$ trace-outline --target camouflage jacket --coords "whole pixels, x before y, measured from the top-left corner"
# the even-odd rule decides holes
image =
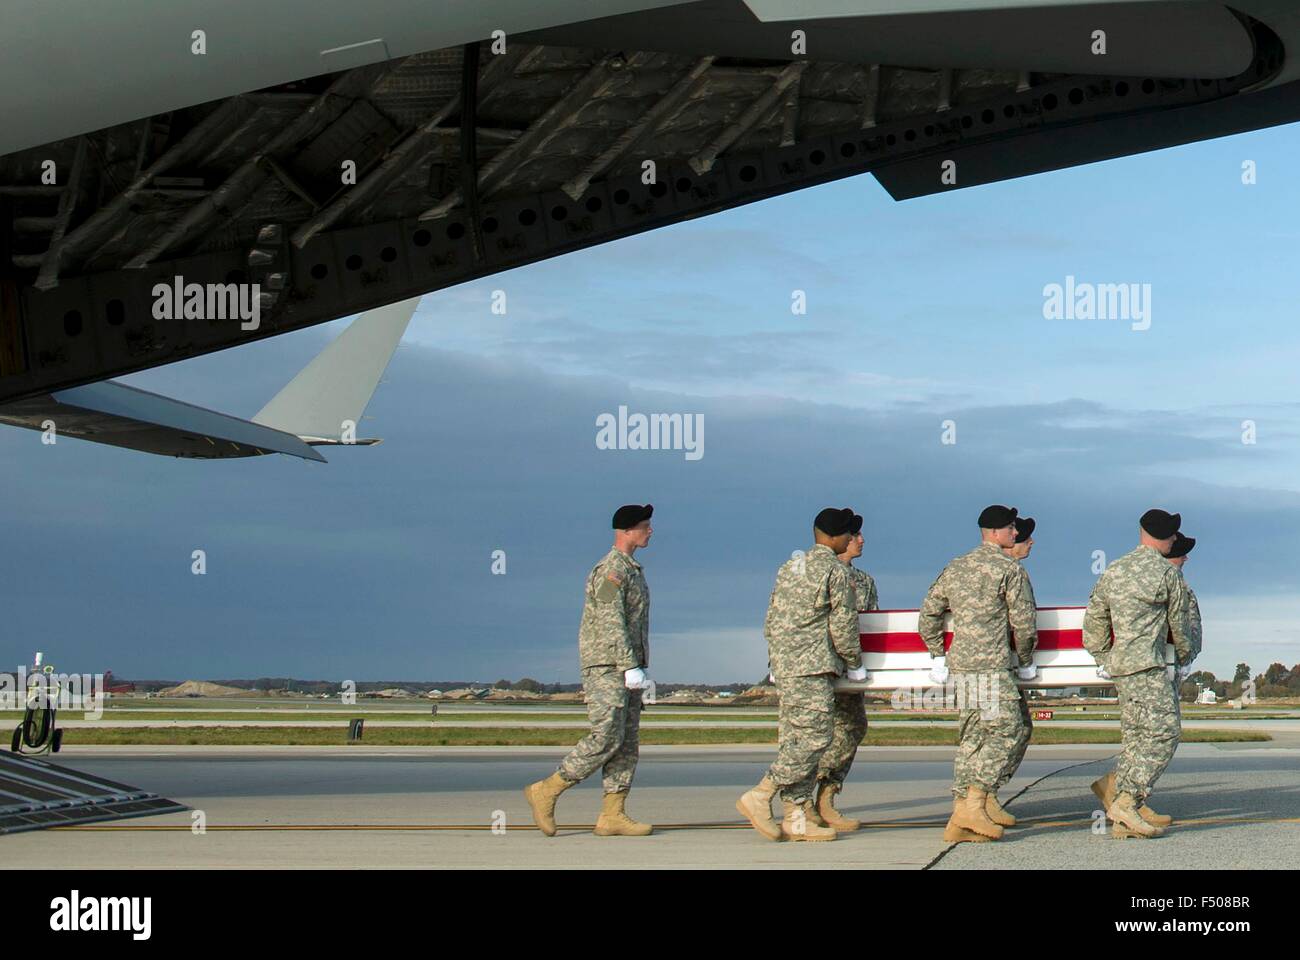
[[[780,567],[770,600],[765,623],[771,672],[777,679],[824,674],[842,675],[846,669],[861,666],[861,649],[854,589],[847,568],[828,546],[814,545],[805,555],[793,557]]]
[[[848,570],[856,601],[853,608],[859,611],[872,611],[878,609],[878,600],[877,589],[873,578],[863,571],[849,564]]]
[[[1083,640],[1085,648],[1113,677],[1133,674],[1166,664],[1165,646],[1172,632],[1178,663],[1188,663],[1193,655],[1189,626],[1189,592],[1181,572],[1153,547],[1141,545],[1108,565],[1093,588],[1084,621]]]
[[[954,672],[989,672],[1007,670],[1011,662],[1009,629],[1015,633],[1015,654],[1020,665],[1029,665],[1037,642],[1035,602],[1027,573],[1017,561],[1006,556],[995,543],[982,543],[978,547],[950,562],[932,584],[922,604],[918,619],[920,634],[932,656],[944,656],[944,614],[951,610],[953,618],[953,640],[947,655],[947,667]]]
[[[1032,587],[1032,583],[1027,571],[1025,571],[1025,589],[1028,595],[1029,604],[1035,611],[1035,619],[1037,610],[1036,603],[1036,599]],[[1024,569],[1022,561],[1017,558],[1011,558],[1022,570]],[[1015,646],[1015,634],[1013,628],[1011,642]]]
[[[623,670],[648,666],[648,589],[640,564],[617,549],[612,550],[593,567],[586,581],[585,600],[579,634],[580,665],[582,669],[598,666],[613,666]]]
[[[1188,623],[1188,639],[1191,653],[1186,662],[1187,663],[1193,662],[1202,650],[1202,624],[1198,601],[1192,589],[1188,584],[1187,589],[1189,602]]]

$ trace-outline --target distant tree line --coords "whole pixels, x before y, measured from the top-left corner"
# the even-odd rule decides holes
[[[1202,686],[1212,690],[1220,699],[1236,699],[1241,696],[1245,687],[1252,682],[1252,670],[1247,663],[1237,663],[1232,680],[1219,680],[1211,671],[1197,671],[1189,675],[1179,692],[1184,700],[1193,700]],[[1253,676],[1253,695],[1258,698],[1300,698],[1300,664],[1287,668],[1284,664],[1274,662],[1263,673]]]

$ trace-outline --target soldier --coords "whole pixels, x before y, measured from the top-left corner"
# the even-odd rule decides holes
[[[1181,686],[1191,672],[1190,664],[1200,654],[1202,647],[1202,625],[1198,602],[1195,594],[1191,587],[1187,584],[1188,600],[1188,638],[1192,652],[1188,661],[1177,668],[1175,679],[1175,705],[1178,709],[1179,724],[1181,728]],[[1196,543],[1196,539],[1186,536],[1180,531],[1177,535],[1167,558],[1181,573],[1189,553]],[[1173,818],[1166,815],[1156,814],[1148,805],[1139,810],[1144,818],[1158,826],[1167,826],[1173,823]]]
[[[842,815],[834,807],[835,795],[840,792],[867,730],[865,699],[863,692],[837,692],[834,697],[832,720],[833,727],[831,744],[823,754],[818,769],[816,798],[811,817],[818,826],[829,826],[838,833],[855,831],[861,826],[860,821]],[[848,548],[838,557],[847,567],[855,597],[854,609],[860,612],[878,609],[877,590],[872,576],[853,566],[852,561],[862,555],[864,540],[861,532],[863,518],[855,513],[850,529],[851,537]]]
[[[1191,655],[1188,661],[1180,667],[1179,684],[1183,681],[1190,672],[1190,663],[1200,654],[1202,647],[1202,624],[1198,601],[1191,587],[1187,585],[1189,605],[1188,612],[1188,639],[1191,646]],[[1188,537],[1179,532],[1176,536],[1167,558],[1181,573],[1190,552],[1197,542],[1195,538]]]
[[[1181,685],[1191,671],[1190,664],[1200,653],[1202,642],[1202,629],[1198,602],[1191,588],[1187,585],[1188,607],[1187,636],[1191,655],[1178,667],[1173,681],[1174,693],[1173,703],[1179,731],[1181,729],[1181,708],[1180,697]],[[1117,774],[1113,771],[1092,784],[1093,791],[1107,811],[1117,796]],[[1181,572],[1188,554],[1197,541],[1178,532],[1166,558],[1175,567]],[[1158,813],[1145,803],[1137,809],[1142,819],[1155,826],[1162,828],[1172,825],[1173,817]]]
[[[846,566],[837,558],[849,548],[853,510],[826,508],[817,515],[814,525],[815,545],[804,555],[795,555],[779,569],[764,625],[771,669],[779,694],[779,746],[777,759],[757,786],[740,797],[735,807],[768,840],[834,841],[836,830],[816,824],[812,804],[820,761],[833,739],[834,679],[847,671],[851,679],[864,680],[854,592]],[[779,788],[783,804],[783,819],[778,827],[771,816],[771,798]]]
[[[1019,694],[1019,709],[1023,726],[1022,733],[1013,747],[1007,767],[1002,773],[994,790],[990,792],[986,808],[991,819],[1004,827],[1015,826],[1016,818],[1003,808],[997,798],[996,793],[1014,776],[1023,760],[1032,736],[1033,725],[1026,692],[1021,690]],[[1016,533],[1015,542],[1012,547],[1003,549],[1004,554],[1019,563],[1028,557],[1034,543],[1032,536],[1036,523],[1033,518],[1019,517],[1015,520]],[[1036,607],[1031,583],[1026,571],[1026,588],[1029,593],[1031,604]]]
[[[1179,569],[1165,559],[1176,541],[1181,516],[1153,508],[1140,517],[1139,546],[1109,565],[1092,590],[1084,622],[1084,646],[1099,664],[1098,675],[1115,681],[1120,703],[1122,751],[1115,770],[1091,785],[1113,823],[1113,837],[1158,837],[1172,820],[1155,813],[1145,804],[1154,784],[1170,762],[1180,739],[1181,726],[1175,684],[1166,671],[1165,643],[1172,634],[1178,667],[1189,665],[1194,654],[1190,638],[1188,589]]]
[[[954,765],[953,812],[943,835],[948,842],[997,840],[1004,828],[989,817],[989,795],[995,791],[1011,755],[1024,734],[1015,671],[1009,667],[1009,627],[1015,632],[1015,653],[1022,679],[1033,678],[1032,654],[1037,642],[1035,604],[1024,568],[1002,552],[1015,543],[1017,509],[993,504],[980,513],[981,546],[950,562],[930,587],[918,615],[919,632],[934,660],[930,677],[937,683],[946,683],[951,669],[959,697],[959,745]],[[944,615],[950,610],[953,617],[953,637],[949,657],[944,652]]]
[[[638,759],[642,690],[648,688],[648,590],[640,564],[634,560],[635,550],[646,547],[653,532],[650,522],[653,506],[624,505],[613,514],[614,546],[593,568],[586,581],[585,600],[578,641],[584,693],[592,729],[565,758],[553,775],[524,789],[538,827],[547,837],[556,835],[554,812],[558,795],[602,768],[604,794],[602,811],[593,830],[599,836],[643,836],[652,833],[652,826],[632,820],[623,809]]]

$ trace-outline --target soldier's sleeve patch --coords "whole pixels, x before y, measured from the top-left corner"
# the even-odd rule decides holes
[[[610,602],[618,597],[622,586],[622,581],[616,576],[612,574],[607,574],[601,580],[594,594],[596,600],[602,602]]]

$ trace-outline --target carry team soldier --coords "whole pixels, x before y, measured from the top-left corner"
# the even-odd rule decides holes
[[[949,842],[997,840],[1005,829],[989,817],[989,795],[995,791],[1011,755],[1024,733],[1015,671],[1009,665],[1009,629],[1015,632],[1015,653],[1021,675],[1030,680],[1035,672],[1031,659],[1037,642],[1035,604],[1024,568],[1002,552],[1016,542],[1016,509],[992,504],[978,516],[982,544],[948,564],[929,589],[917,616],[920,634],[934,660],[930,676],[936,683],[946,683],[951,669],[959,694],[968,693],[959,714],[959,745],[954,765],[954,808],[943,837]],[[944,649],[944,615],[950,610],[953,617],[953,641],[946,657]]]
[[[1189,662],[1179,667],[1174,680],[1175,692],[1175,705],[1178,709],[1179,722],[1181,727],[1181,686],[1191,671],[1190,663],[1199,655],[1202,648],[1202,626],[1198,602],[1194,592],[1188,583],[1187,588],[1189,602],[1188,613],[1188,638],[1193,652]],[[1188,555],[1196,542],[1195,538],[1187,537],[1180,531],[1176,535],[1174,544],[1167,556],[1168,561],[1182,572]],[[1148,806],[1139,810],[1144,818],[1158,826],[1167,826],[1173,823],[1173,818],[1166,815],[1155,814]]]
[[[1013,748],[1006,769],[1002,772],[995,789],[990,794],[986,808],[991,820],[1005,827],[1014,826],[1017,822],[1015,817],[1003,808],[998,801],[996,793],[1013,778],[1023,760],[1032,736],[1033,725],[1027,694],[1024,690],[1019,690],[1019,708],[1024,730]],[[1011,548],[1004,548],[1003,553],[1018,563],[1029,557],[1034,542],[1032,535],[1037,523],[1033,518],[1017,517],[1015,522],[1016,532],[1015,542]],[[1026,572],[1026,584],[1032,603],[1036,606],[1031,583]],[[1032,679],[1032,674],[1027,677],[1021,676],[1025,679]]]
[[[1188,583],[1187,588],[1189,604],[1188,637],[1192,651],[1188,663],[1180,667],[1179,684],[1183,681],[1190,672],[1190,663],[1200,654],[1202,647],[1202,622],[1197,599],[1193,590]],[[1174,543],[1167,556],[1167,560],[1182,572],[1189,554],[1197,542],[1195,538],[1188,537],[1180,532],[1176,534]]]
[[[583,611],[578,641],[584,693],[592,729],[563,760],[555,774],[524,789],[538,827],[547,837],[556,835],[554,813],[558,795],[601,768],[603,772],[604,804],[593,833],[602,836],[643,836],[652,833],[652,827],[629,818],[624,808],[639,756],[639,726],[643,689],[648,688],[648,590],[640,564],[633,559],[636,550],[646,546],[653,532],[650,522],[653,506],[623,505],[613,515],[614,546],[594,567],[587,578]]]
[[[861,826],[860,821],[843,815],[834,808],[834,798],[842,789],[859,747],[868,729],[864,692],[835,692],[832,716],[833,730],[831,744],[823,754],[818,768],[816,797],[811,817],[818,826],[829,826],[838,833],[855,831]],[[864,519],[855,513],[850,528],[851,538],[847,549],[839,555],[839,560],[846,565],[854,592],[854,609],[861,612],[879,609],[877,590],[872,577],[851,563],[862,554],[864,541],[861,531]]]
[[[1154,785],[1172,759],[1180,739],[1181,723],[1177,692],[1178,673],[1171,682],[1166,667],[1166,643],[1171,634],[1180,674],[1196,654],[1191,640],[1189,592],[1180,570],[1166,558],[1176,542],[1181,516],[1153,508],[1140,517],[1139,546],[1110,564],[1094,586],[1084,619],[1083,644],[1099,665],[1099,676],[1113,678],[1119,695],[1122,751],[1115,770],[1091,785],[1113,823],[1113,837],[1157,838],[1171,821],[1145,805]]]
[[[758,785],[740,797],[735,807],[768,840],[834,841],[836,830],[818,825],[811,813],[820,761],[833,739],[834,679],[846,672],[851,679],[864,680],[855,596],[848,571],[838,557],[848,549],[854,517],[853,510],[826,508],[817,515],[814,525],[815,544],[806,554],[793,557],[780,567],[765,620],[770,668],[779,693],[779,743],[777,759]],[[783,804],[783,819],[778,826],[772,819],[770,801],[779,788]]]

